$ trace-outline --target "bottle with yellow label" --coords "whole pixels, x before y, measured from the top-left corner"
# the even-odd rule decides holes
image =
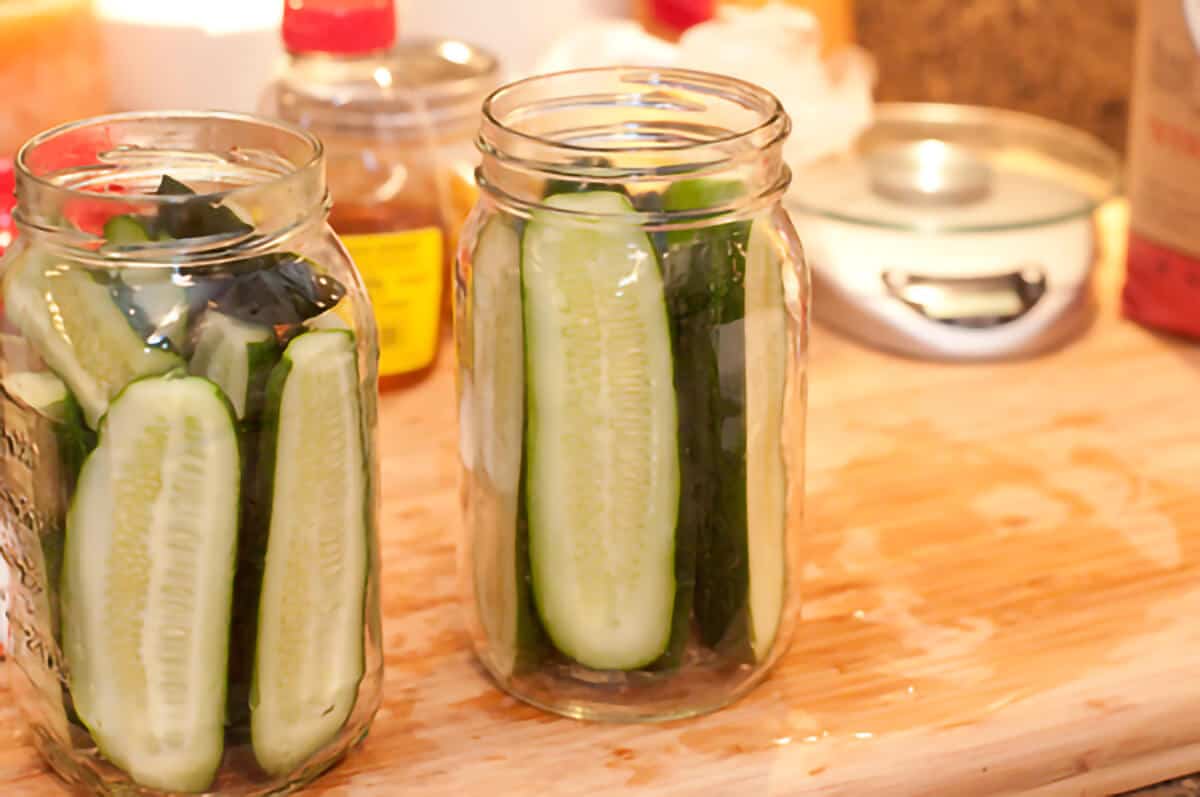
[[[264,98],[263,111],[310,129],[325,142],[332,206],[330,220],[362,273],[376,314],[380,338],[380,385],[383,390],[417,383],[431,371],[448,328],[450,298],[449,271],[459,230],[474,201],[475,134],[481,102],[499,82],[499,65],[492,55],[457,39],[396,41],[394,0],[289,0],[284,9],[283,40],[289,57]]]

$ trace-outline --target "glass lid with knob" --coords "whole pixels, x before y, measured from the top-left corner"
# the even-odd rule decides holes
[[[926,233],[988,232],[1030,228],[1085,217],[1118,192],[1121,164],[1116,154],[1094,137],[1065,125],[1023,113],[983,107],[921,103],[885,103],[877,105],[875,123],[848,152],[821,160],[797,172],[787,203],[793,211],[871,227]]]

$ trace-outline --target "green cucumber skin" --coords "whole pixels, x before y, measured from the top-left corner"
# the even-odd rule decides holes
[[[86,426],[81,409],[73,397],[68,394],[68,404],[62,421],[56,425],[56,434],[60,473],[64,493],[62,506],[67,507],[67,497],[73,494],[84,462],[97,444],[97,434]],[[58,586],[61,576],[65,539],[65,510],[57,519],[54,529],[42,536],[42,548],[46,566],[48,583],[54,586],[47,591],[51,596],[51,608],[55,639],[61,644],[60,604],[58,598]]]
[[[269,514],[269,493],[262,493],[260,464],[271,460],[263,458],[261,450],[265,444],[262,420],[257,418],[239,422],[239,441],[243,464],[241,501],[229,654],[226,724],[237,743],[249,742],[250,696],[257,626],[259,596],[264,570]]]
[[[281,358],[282,350],[272,341],[267,343],[254,346],[250,354],[248,365],[250,376],[248,384],[244,423],[253,424],[256,419],[261,417],[266,400],[270,374]]]
[[[238,441],[243,464],[238,543],[228,665],[226,723],[232,741],[243,744],[249,741],[250,691],[253,669],[260,587],[262,583],[271,493],[262,491],[260,463],[273,461],[273,457],[264,458],[260,449],[265,445],[263,415],[267,402],[268,383],[283,354],[276,340],[272,339],[250,345],[247,366],[249,372],[244,412],[238,423]]]
[[[728,288],[723,296],[718,296],[718,322],[713,330],[718,360],[719,416],[719,485],[712,523],[699,548],[698,567],[697,616],[703,643],[749,661],[753,660],[749,626],[749,535],[747,497],[744,296],[742,283],[745,251],[749,224],[729,232],[728,263],[738,267],[726,271]]]
[[[514,659],[514,675],[536,671],[547,659],[556,653],[543,626],[537,609],[533,581],[530,548],[530,526],[527,501],[528,489],[528,454],[527,447],[529,419],[528,390],[526,385],[525,396],[525,408],[521,431],[522,451],[518,492],[516,528],[516,554],[518,601],[517,649]],[[522,220],[517,239],[523,242],[526,225]],[[524,292],[522,288],[522,302],[524,302]],[[525,315],[522,311],[522,325]]]
[[[280,363],[282,352],[278,347],[256,346],[249,365],[251,376],[245,417],[239,423],[239,439],[244,465],[242,476],[242,498],[230,646],[227,724],[240,742],[248,741],[250,712],[249,697],[252,678],[260,591],[264,572],[270,505],[270,475],[264,480],[262,464],[274,462],[274,436],[265,430],[264,414],[271,388],[270,382]],[[285,373],[274,390],[281,389]]]
[[[281,356],[267,372],[263,401],[258,405],[259,415],[242,420],[240,438],[244,447],[243,496],[235,577],[228,678],[227,724],[234,739],[244,744],[250,741],[250,712],[261,590],[264,575],[274,477],[280,398],[292,366],[290,361]]]
[[[82,464],[97,442],[97,433],[86,426],[82,410],[72,395],[69,401],[69,408],[63,420],[59,425],[58,447],[60,459],[70,476],[66,485],[69,492],[73,491],[75,482]]]
[[[542,194],[544,199],[558,194],[581,193],[599,191],[618,192],[630,197],[630,192],[626,186],[618,183],[607,183],[594,180],[561,177],[548,179],[543,187]],[[612,168],[612,161],[604,157],[586,157],[580,159],[572,166],[576,169],[585,170],[600,170]]]
[[[111,218],[104,224],[103,235],[107,243],[119,246],[151,242],[153,238],[150,227],[153,223],[153,219],[143,219],[130,214],[123,214]]]
[[[242,497],[233,591],[234,595],[230,625],[230,642],[228,659],[226,725],[235,744],[249,742],[250,688],[252,679],[260,587],[262,582],[266,544],[266,529],[258,478],[261,425],[242,422],[239,429],[239,438],[244,466],[242,476]]]
[[[517,607],[518,611],[516,641],[517,648],[514,655],[513,675],[526,674],[535,671],[552,655],[553,649],[537,611],[534,594],[530,556],[530,539],[529,520],[526,506],[527,484],[525,459],[523,455],[518,494],[518,507],[516,531],[516,564],[518,575],[516,582],[518,593]]]
[[[745,396],[741,380],[735,386],[727,381],[721,392],[720,476],[713,522],[701,543],[698,556],[697,616],[702,643],[752,661],[748,623],[749,571],[747,512]],[[744,360],[731,353],[721,358],[721,374],[733,373],[740,377],[744,372]],[[745,339],[740,321],[728,324],[716,334],[736,345]]]
[[[243,474],[243,486],[247,491],[243,500],[234,589],[235,600],[231,628],[227,725],[236,740],[247,744],[250,740],[250,713],[260,602],[268,541],[281,395],[293,364],[282,355],[267,373],[259,417],[243,419],[241,437],[246,449],[246,467]]]
[[[718,487],[716,470],[709,465],[714,459],[718,414],[717,395],[713,388],[719,377],[713,342],[706,274],[700,269],[691,267],[690,249],[683,245],[663,250],[664,284],[667,298],[674,359],[679,435],[680,488],[676,556],[676,602],[671,644],[654,668],[669,670],[680,665],[693,624],[698,550],[701,541],[711,536],[712,512]]]
[[[749,570],[746,464],[744,281],[750,223],[739,221],[705,228],[667,232],[672,318],[679,348],[677,359],[680,411],[682,473],[687,499],[693,505],[680,510],[695,526],[690,532],[696,540],[694,610],[700,643],[740,660],[754,661],[748,624]],[[663,200],[667,210],[682,210],[729,201],[741,188],[735,183],[707,183],[686,180],[669,188]]]

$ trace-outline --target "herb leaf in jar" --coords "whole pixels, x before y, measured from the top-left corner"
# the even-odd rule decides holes
[[[275,326],[299,324],[332,308],[345,294],[345,288],[335,278],[316,272],[308,260],[292,253],[284,253],[258,257],[235,264],[241,271],[225,276],[209,300],[211,306],[222,313],[246,322]]]
[[[193,287],[189,298],[195,310],[208,306],[227,316],[246,322],[274,326],[294,326],[323,313],[335,306],[345,294],[345,288],[335,279],[318,271],[309,260],[295,253],[286,252],[236,259],[205,277],[205,285]],[[152,242],[215,236],[245,236],[254,228],[227,206],[212,203],[178,180],[164,174],[156,193],[160,195],[196,196],[195,200],[160,208],[157,219],[127,214],[111,218],[105,225],[105,236],[109,245],[124,246]]]
[[[208,297],[209,304],[223,314],[245,322],[275,326],[299,324],[335,306],[345,294],[345,288],[331,277],[318,274],[308,260],[294,253],[278,253],[234,261],[228,276],[215,282],[216,292]],[[159,226],[174,238],[190,238],[214,235],[243,235],[252,232],[252,226],[244,221],[229,207],[210,203],[198,197],[196,201],[161,208],[159,215]],[[162,195],[195,195],[191,187],[165,174],[156,193]]]
[[[162,230],[173,238],[180,239],[224,235],[244,235],[253,232],[253,227],[239,217],[231,208],[200,199],[162,207],[159,213],[158,222]],[[195,191],[185,184],[164,174],[156,193],[161,196],[182,195],[196,195]]]

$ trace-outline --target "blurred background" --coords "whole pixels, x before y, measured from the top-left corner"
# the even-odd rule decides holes
[[[1088,130],[1118,149],[1124,147],[1135,19],[1135,0],[847,0],[788,0],[813,11],[822,24],[826,52],[856,41],[876,60],[878,100],[927,100],[992,105],[1037,113]],[[282,0],[206,0],[202,3],[151,0],[3,0],[0,4],[0,87],[6,100],[0,110],[0,154],[11,154],[25,138],[48,126],[113,108],[183,106],[252,109],[281,53],[278,31]],[[503,3],[474,0],[402,0],[397,5],[400,37],[458,37],[494,52],[508,73],[531,71],[557,38],[593,18],[632,19],[663,38],[674,39],[688,26],[718,14],[723,4],[762,5],[754,0],[515,0]]]
[[[632,64],[697,68],[757,82],[780,97],[794,124],[783,154],[795,177],[787,201],[814,273],[816,317],[868,343],[924,357],[979,359],[1026,354],[1051,347],[1087,328],[1091,311],[1091,276],[1100,253],[1093,211],[1128,187],[1143,277],[1124,299],[1133,318],[1199,335],[1192,308],[1200,301],[1190,259],[1164,268],[1163,258],[1200,249],[1191,231],[1190,157],[1172,154],[1189,142],[1191,77],[1196,60],[1184,16],[1200,14],[1197,0],[1153,0],[1140,5],[1148,44],[1146,76],[1165,71],[1177,79],[1133,89],[1137,0],[505,0],[203,0],[0,0],[0,249],[12,238],[11,160],[25,139],[54,125],[110,111],[171,109],[256,111],[306,126],[325,140],[336,232],[353,235],[437,227],[444,276],[463,220],[474,200],[474,137],[481,100],[500,83],[532,74],[579,67]],[[1128,131],[1148,128],[1169,120],[1174,149],[1147,134],[1141,148],[1127,145]],[[1130,123],[1132,96],[1143,96],[1144,125]],[[1176,308],[1166,305],[1182,284],[1190,297]],[[309,29],[289,28],[288,20],[326,19]],[[357,22],[332,24],[348,12]]]
[[[881,100],[922,100],[993,105],[1039,114],[1085,129],[1118,149],[1124,149],[1132,71],[1136,0],[908,0],[902,3],[879,0],[858,0],[853,16],[858,41],[875,56],[880,68],[876,97]]]

